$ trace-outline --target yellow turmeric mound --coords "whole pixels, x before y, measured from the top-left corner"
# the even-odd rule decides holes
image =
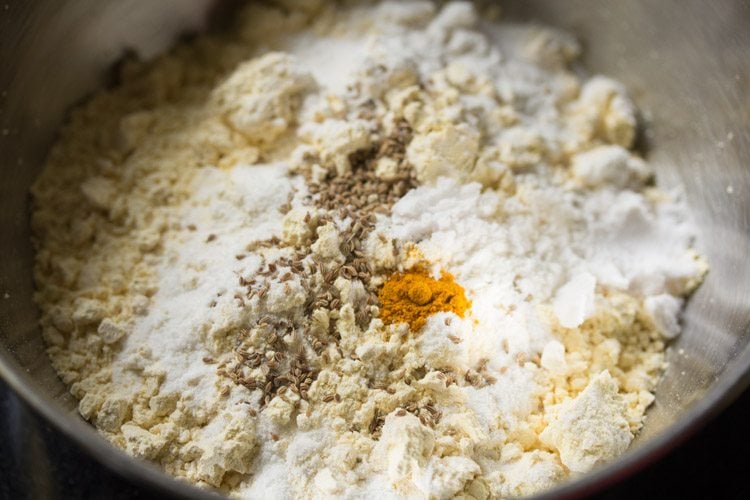
[[[466,299],[464,290],[455,280],[451,274],[443,271],[439,280],[433,279],[425,269],[417,268],[404,273],[394,273],[384,284],[379,293],[379,298],[381,303],[380,316],[385,324],[408,323],[412,331],[417,332],[422,328],[431,314],[439,312],[453,312],[461,318],[472,303]]]

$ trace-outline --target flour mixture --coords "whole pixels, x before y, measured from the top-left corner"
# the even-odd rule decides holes
[[[125,61],[120,84],[74,111],[33,190],[37,295],[49,357],[79,403],[79,412],[117,446],[195,484],[246,498],[493,498],[531,494],[588,471],[624,452],[641,426],[664,362],[665,342],[679,333],[682,302],[701,281],[707,266],[691,248],[695,233],[679,195],[656,189],[650,168],[633,150],[639,115],[622,85],[602,75],[584,79],[570,68],[581,50],[573,37],[547,28],[496,23],[498,12],[465,2],[313,2],[288,0],[250,5],[236,16],[236,28],[225,34],[200,37],[149,63]]]

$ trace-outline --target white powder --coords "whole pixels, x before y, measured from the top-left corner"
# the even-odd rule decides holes
[[[594,295],[596,282],[596,278],[588,273],[582,273],[574,276],[564,285],[558,289],[557,293],[553,302],[553,309],[561,325],[567,328],[574,328],[578,327],[595,312]]]
[[[571,36],[548,29],[487,23],[471,2],[385,2],[348,5],[283,0],[283,8],[252,4],[239,14],[237,32],[227,38],[206,38],[148,65],[126,68],[124,88],[101,94],[72,118],[35,188],[34,228],[39,247],[36,272],[44,333],[53,364],[80,402],[79,410],[115,444],[197,484],[247,498],[428,498],[520,496],[537,492],[622,454],[640,427],[663,363],[664,340],[679,334],[679,313],[685,298],[700,282],[707,266],[691,249],[695,233],[679,195],[646,186],[653,172],[631,150],[637,125],[635,108],[621,85],[601,75],[583,81],[567,67],[581,50]],[[382,136],[396,133],[399,125],[411,135],[400,151],[379,157],[372,168],[379,179],[396,179],[405,163],[418,184],[378,218],[361,252],[376,283],[417,263],[451,273],[472,303],[464,318],[444,311],[431,316],[420,332],[358,316],[369,297],[357,268],[332,280],[336,295],[316,297],[310,314],[307,283],[289,263],[278,273],[267,266],[307,245],[311,254],[295,265],[319,267],[318,282],[343,265],[355,222],[350,215],[314,208],[308,182],[348,177],[360,152],[383,147]],[[235,383],[226,371],[237,365],[245,377],[263,371],[242,358],[238,343],[265,341],[262,331],[247,326],[278,319],[294,325],[311,338],[308,355],[316,368],[284,393]],[[266,351],[263,362],[276,363],[273,351]]]
[[[237,165],[226,172],[210,167],[203,168],[193,180],[191,201],[182,206],[180,217],[186,226],[191,224],[200,229],[185,231],[178,237],[165,241],[164,256],[156,269],[159,286],[146,315],[136,317],[119,358],[126,359],[147,348],[166,375],[160,391],[168,393],[191,393],[193,405],[204,405],[215,399],[217,378],[214,366],[202,362],[202,358],[213,353],[211,339],[230,327],[241,322],[248,312],[238,308],[235,295],[241,291],[236,276],[255,272],[261,261],[253,255],[238,262],[236,255],[244,253],[247,242],[267,238],[281,231],[282,217],[277,208],[285,202],[292,186],[281,165]],[[118,364],[114,363],[114,383],[118,384]]]

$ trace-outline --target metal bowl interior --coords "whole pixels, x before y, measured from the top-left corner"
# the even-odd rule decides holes
[[[745,388],[750,370],[750,266],[745,259],[750,252],[750,0],[593,1],[509,0],[501,3],[505,19],[539,22],[574,32],[584,42],[584,65],[592,72],[610,75],[628,85],[648,124],[641,140],[645,154],[657,172],[660,186],[682,185],[701,234],[699,246],[712,265],[708,279],[689,302],[683,320],[684,332],[670,347],[669,364],[644,428],[627,454],[614,462],[551,491],[548,495],[581,495],[627,475],[672,448]],[[50,366],[37,325],[37,314],[32,301],[32,249],[29,230],[28,192],[67,109],[105,83],[109,67],[129,48],[147,57],[164,50],[181,34],[204,29],[216,2],[205,0],[148,2],[141,0],[11,2],[0,9],[0,163],[2,174],[0,190],[0,374],[28,402],[62,432],[72,437],[104,464],[127,477],[185,497],[210,494],[171,479],[150,465],[133,460],[110,445],[76,414],[76,404]]]

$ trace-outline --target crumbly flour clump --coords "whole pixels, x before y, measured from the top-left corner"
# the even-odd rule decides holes
[[[247,5],[227,34],[202,36],[151,62],[124,61],[119,86],[99,93],[72,114],[33,189],[37,296],[51,362],[79,402],[79,412],[115,445],[197,485],[248,498],[495,498],[533,494],[623,454],[642,424],[664,361],[665,343],[680,332],[679,313],[708,267],[692,248],[695,232],[679,195],[656,188],[650,166],[633,151],[639,115],[623,86],[604,76],[584,78],[570,68],[581,50],[574,37],[545,27],[506,25],[470,2],[302,2],[287,0]]]

